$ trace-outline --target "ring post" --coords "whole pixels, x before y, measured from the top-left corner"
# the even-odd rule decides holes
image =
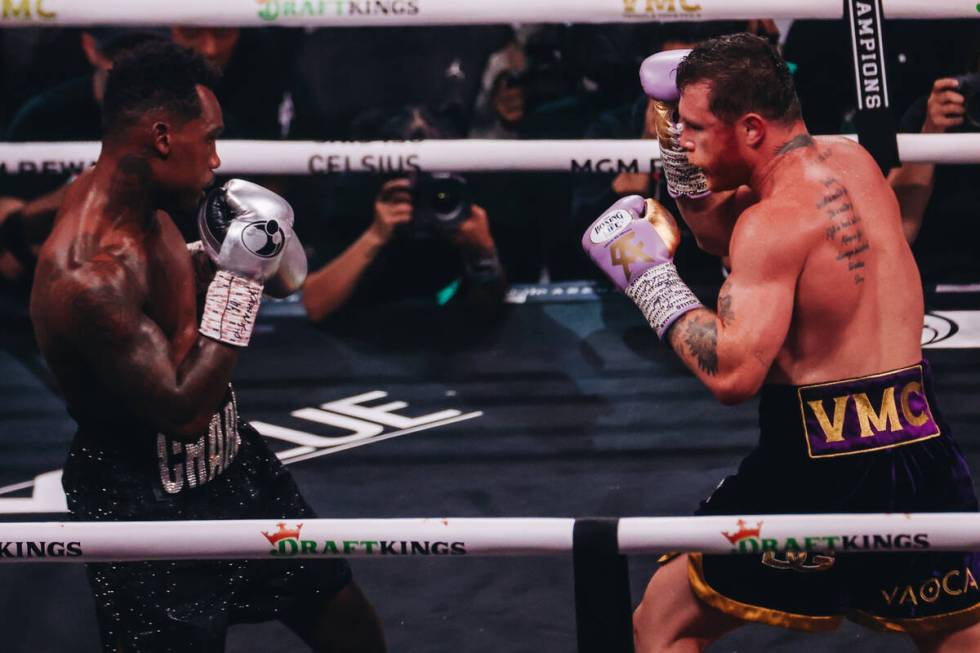
[[[587,518],[575,520],[573,531],[573,557],[578,653],[634,653],[632,630],[632,610],[627,557],[619,554],[618,539],[618,518]]]

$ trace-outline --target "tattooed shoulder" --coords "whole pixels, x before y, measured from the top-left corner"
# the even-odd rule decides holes
[[[810,147],[815,144],[814,139],[808,134],[801,134],[794,137],[782,145],[777,151],[777,155],[785,154],[793,150],[805,147]]]

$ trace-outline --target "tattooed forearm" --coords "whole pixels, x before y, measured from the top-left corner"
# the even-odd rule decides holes
[[[777,155],[785,154],[793,150],[805,147],[810,147],[814,145],[814,139],[808,134],[801,134],[794,137],[789,141],[783,144],[777,151]]]
[[[687,354],[695,359],[699,368],[707,374],[713,376],[718,372],[717,335],[717,326],[714,315],[707,311],[698,310],[687,314],[678,321],[670,331],[670,341],[675,350],[684,357],[680,349],[681,345],[685,346]]]

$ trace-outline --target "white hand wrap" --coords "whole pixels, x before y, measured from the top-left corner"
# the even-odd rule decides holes
[[[258,313],[263,287],[262,282],[219,269],[208,288],[199,331],[205,336],[231,345],[243,347],[248,345]]]
[[[661,339],[677,318],[691,310],[702,307],[701,303],[685,283],[681,280],[673,263],[668,262],[650,268],[625,289],[625,294],[638,306],[650,325]]]
[[[669,139],[660,139],[661,151],[661,160],[666,178],[668,194],[674,198],[685,196],[693,198],[698,198],[706,195],[709,191],[706,179],[701,169],[691,164],[688,160],[686,151],[680,144],[680,136],[681,130],[678,124],[670,123],[660,128],[668,133]],[[669,140],[669,147],[664,141]]]

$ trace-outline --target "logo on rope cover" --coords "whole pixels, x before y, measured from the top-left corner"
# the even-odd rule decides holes
[[[744,547],[743,540],[754,540],[757,547],[760,536],[763,521],[758,521],[755,528],[748,528],[745,520],[739,519],[736,524],[739,529],[734,533],[730,533],[724,530],[721,534],[734,546]]]
[[[19,559],[28,558],[65,557],[77,557],[83,554],[80,542],[63,542],[57,541],[53,542],[41,541],[0,541],[0,558],[15,558]]]
[[[300,539],[300,534],[303,524],[299,523],[290,529],[285,522],[279,522],[275,532],[260,531],[274,548],[269,553],[275,557],[357,555],[466,555],[465,542],[399,540],[324,540]]]
[[[702,5],[686,0],[642,0],[642,6],[639,0],[623,0],[624,11],[623,16],[627,18],[646,18],[655,17],[662,20],[672,18],[685,19],[699,17],[702,10]]]
[[[27,21],[32,20],[32,13],[36,15],[38,19],[51,20],[56,18],[56,12],[46,11],[43,6],[44,0],[2,0],[2,14],[0,14],[0,19],[7,21],[12,19]]]
[[[911,549],[928,549],[930,545],[928,533],[868,534],[833,535],[774,538],[763,537],[761,533],[763,521],[757,521],[754,527],[750,527],[743,518],[736,521],[737,530],[733,532],[721,531],[720,533],[732,546],[731,553],[746,553],[785,552],[801,553],[825,550],[830,552],[839,551],[894,550]]]
[[[419,13],[418,0],[255,0],[260,6],[257,16],[266,21],[275,21],[280,19],[313,18],[328,16],[336,16],[340,17],[365,15],[374,16],[397,15],[415,15]]]

